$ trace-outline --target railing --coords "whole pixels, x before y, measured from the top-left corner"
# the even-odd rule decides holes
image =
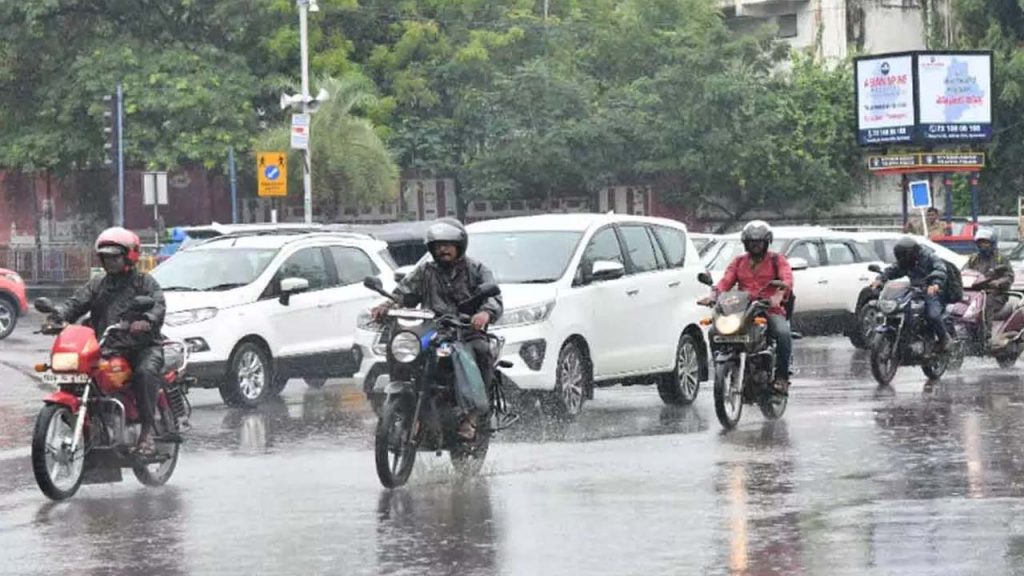
[[[72,246],[53,246],[37,248],[33,246],[0,246],[0,267],[13,270],[23,277],[28,284],[65,284],[82,283],[90,279],[90,269],[95,265],[92,247]]]

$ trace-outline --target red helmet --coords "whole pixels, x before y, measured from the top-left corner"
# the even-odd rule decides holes
[[[140,239],[136,234],[122,227],[113,227],[105,230],[99,235],[95,243],[95,250],[97,254],[101,255],[105,254],[124,255],[130,266],[138,262],[140,255]]]

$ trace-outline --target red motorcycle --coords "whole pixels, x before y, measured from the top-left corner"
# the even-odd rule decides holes
[[[35,366],[44,381],[59,388],[43,400],[45,404],[37,418],[33,435],[31,454],[34,477],[44,494],[54,500],[64,500],[74,495],[82,484],[121,482],[123,468],[130,468],[141,483],[148,486],[161,486],[169,480],[176,466],[181,439],[179,431],[192,410],[186,398],[188,383],[181,375],[187,363],[188,348],[182,343],[164,340],[164,384],[158,392],[154,418],[156,454],[145,455],[132,452],[141,431],[138,407],[131,387],[132,373],[130,363],[124,357],[105,353],[104,342],[112,333],[127,331],[131,320],[139,318],[155,304],[151,298],[139,296],[134,299],[126,316],[120,323],[109,327],[99,340],[91,328],[79,325],[47,324],[38,333],[57,336],[52,348],[50,363]],[[46,314],[54,313],[55,307],[47,298],[40,298],[35,303],[36,310]]]

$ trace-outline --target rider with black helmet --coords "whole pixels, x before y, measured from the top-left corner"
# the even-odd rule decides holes
[[[872,286],[877,290],[883,282],[907,276],[913,286],[927,287],[925,313],[925,317],[927,324],[940,341],[940,349],[946,350],[950,343],[950,338],[942,321],[942,315],[946,304],[943,299],[943,288],[948,279],[944,262],[930,248],[920,245],[913,237],[907,236],[900,239],[893,248],[896,263],[886,268]]]
[[[458,314],[458,303],[468,300],[482,284],[495,283],[493,273],[481,263],[465,256],[468,243],[468,235],[463,225],[453,218],[444,218],[431,225],[427,232],[425,241],[432,258],[421,263],[400,282],[394,293],[408,308],[419,305],[438,314]],[[488,341],[482,335],[465,341],[466,346],[471,347],[485,384],[489,384],[493,375],[493,362]],[[499,319],[503,311],[501,296],[487,298],[473,315],[471,322],[476,329],[482,332],[486,327]],[[476,414],[467,414],[458,433],[467,440],[475,437]],[[373,315],[378,320],[386,311],[390,303],[373,309]]]

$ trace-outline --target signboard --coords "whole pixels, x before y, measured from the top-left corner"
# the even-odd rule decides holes
[[[929,181],[925,180],[909,182],[909,186],[912,208],[924,210],[932,206]]]
[[[908,153],[902,154],[869,156],[867,164],[868,170],[873,173],[885,174],[923,172],[975,172],[981,170],[985,163],[985,154],[978,152],[937,152],[933,153]]]
[[[305,113],[301,114],[293,114],[292,116],[290,148],[294,149],[308,149],[309,143],[310,114]]]
[[[156,204],[161,205],[167,205],[168,201],[167,196],[168,179],[166,172],[143,172],[143,204],[147,206]]]
[[[287,195],[287,152],[257,152],[258,193],[259,197],[279,197]]]
[[[915,123],[914,79],[913,54],[894,54],[890,55],[857,58],[855,65],[858,142],[861,146],[911,142]]]
[[[935,52],[917,55],[918,106],[919,112],[918,131],[922,140],[932,142],[989,141],[992,136],[992,68],[991,53]]]

